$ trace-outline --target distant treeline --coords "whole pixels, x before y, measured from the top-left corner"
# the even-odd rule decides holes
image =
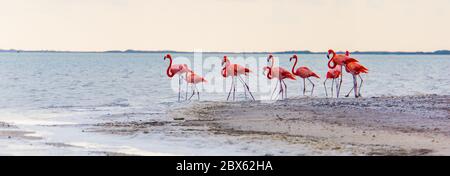
[[[133,50],[126,50],[96,51],[65,51],[43,50],[32,50],[34,51],[26,50],[14,50],[16,49],[4,50],[0,49],[0,52],[19,53],[23,52],[28,53],[85,53],[178,53],[185,54],[194,53],[191,51],[181,51],[165,50],[155,51]],[[354,54],[361,54],[384,55],[450,55],[450,50],[440,50],[432,52],[399,52],[377,51],[356,51],[350,53]],[[202,52],[208,54],[326,54],[326,52],[313,52],[305,50],[306,51],[291,51],[269,52]],[[343,53],[342,51],[337,53]]]

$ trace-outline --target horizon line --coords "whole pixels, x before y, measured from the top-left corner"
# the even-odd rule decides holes
[[[137,50],[133,49],[119,50],[114,50],[92,51],[88,51],[66,50],[49,50],[45,49],[39,50],[14,49],[13,49],[0,49],[0,52],[30,52],[53,53],[194,53],[199,51],[192,51],[170,50]],[[276,54],[285,53],[301,53],[318,54],[327,53],[326,51],[322,51],[316,52],[318,51],[302,50],[285,50],[283,51],[201,51],[203,53],[218,53],[241,54],[263,54],[272,53]],[[384,54],[450,54],[450,50],[444,49],[439,50],[431,51],[385,51],[381,50],[377,51],[378,50],[368,51],[349,51],[352,53],[360,53],[365,54],[363,53]],[[337,53],[342,53],[346,51],[338,50]]]

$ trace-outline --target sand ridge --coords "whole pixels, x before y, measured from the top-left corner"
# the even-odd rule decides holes
[[[184,125],[207,125],[214,131],[218,133],[225,133],[231,135],[255,136],[262,137],[272,140],[283,140],[293,143],[306,144],[312,148],[319,150],[329,150],[356,155],[450,155],[450,96],[424,95],[422,96],[388,97],[378,97],[358,99],[341,99],[309,98],[293,99],[271,103],[259,102],[251,102],[221,103],[213,102],[197,103],[188,108],[172,113],[173,118],[186,117]]]

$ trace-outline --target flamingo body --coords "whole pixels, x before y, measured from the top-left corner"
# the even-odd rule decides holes
[[[341,74],[341,67],[339,64],[337,67],[333,69],[329,69],[326,75],[326,78],[329,79],[335,79],[339,78],[339,77]]]
[[[309,67],[300,67],[294,72],[293,73],[293,74],[300,77],[305,79],[306,78],[313,77],[320,78],[320,76],[319,76],[308,68]]]
[[[225,77],[236,76],[243,75],[248,76],[249,73],[251,73],[251,71],[250,69],[245,67],[238,64],[231,64],[228,59],[225,66],[222,70],[222,75]]]
[[[287,79],[296,80],[295,75],[290,72],[287,70],[281,67],[274,67],[270,68],[271,67],[266,67],[266,69],[269,68],[269,71],[268,75],[267,75],[269,79],[277,78],[277,79],[282,80]],[[269,77],[270,75],[270,78]]]
[[[353,75],[358,75],[362,73],[368,73],[368,69],[362,65],[358,62],[351,62],[346,64],[346,70],[347,72],[352,74]]]
[[[207,83],[207,80],[203,77],[202,77],[191,71],[192,72],[188,72],[186,77],[185,79],[187,83],[192,84],[196,84],[204,82]]]

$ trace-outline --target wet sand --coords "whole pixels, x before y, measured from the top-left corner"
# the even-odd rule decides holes
[[[379,97],[355,99],[300,98],[270,103],[264,102],[247,102],[225,103],[211,102],[195,103],[189,108],[180,108],[168,115],[173,119],[185,119],[180,122],[185,126],[206,126],[216,134],[223,134],[237,136],[248,136],[276,141],[283,141],[308,147],[317,151],[332,151],[337,154],[350,155],[450,155],[450,96],[426,95],[422,96],[388,97]]]
[[[127,145],[132,142],[143,147],[156,144],[149,142],[156,139],[166,141],[166,145],[175,144],[183,144],[184,148],[174,148],[166,151],[177,151],[182,150],[181,154],[188,154],[198,150],[212,154],[225,155],[229,152],[235,152],[239,154],[260,155],[450,155],[450,96],[425,95],[423,96],[388,97],[379,97],[356,99],[296,98],[283,101],[271,102],[191,102],[172,111],[162,114],[150,114],[160,118],[149,118],[149,114],[117,114],[109,115],[99,119],[100,123],[68,125],[60,125],[42,126],[42,128],[60,129],[64,136],[70,136],[78,132],[88,135],[100,135],[104,141],[100,141],[94,138],[95,143],[86,139],[70,140],[50,140],[45,136],[38,135],[31,129],[22,128],[0,121],[0,138],[5,146],[13,145],[27,146],[23,149],[26,154],[39,154],[39,151],[59,151],[51,154],[116,155],[166,155],[165,151],[141,150]],[[9,155],[9,151],[16,151],[14,147],[2,152]],[[111,141],[121,141],[110,146],[105,144]]]
[[[15,126],[7,123],[1,122],[0,123],[0,139],[13,139],[32,140],[38,140],[42,138],[33,136],[31,135],[34,134],[34,132],[20,130]]]

